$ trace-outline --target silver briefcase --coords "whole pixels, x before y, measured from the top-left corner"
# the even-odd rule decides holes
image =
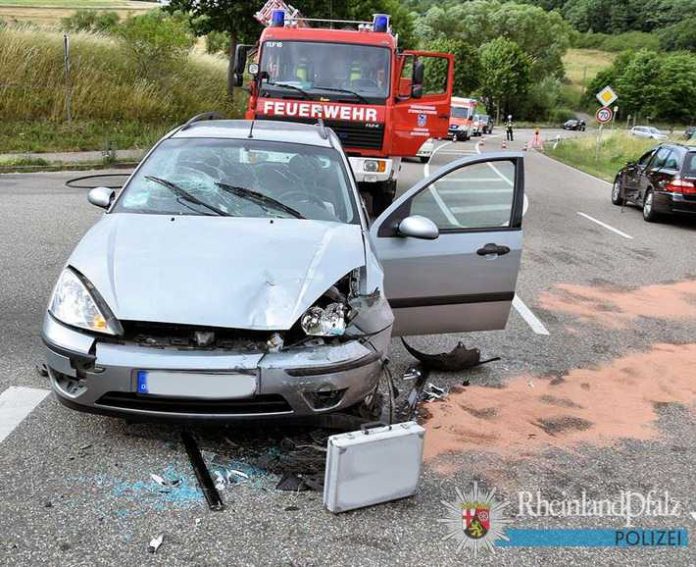
[[[423,444],[425,430],[414,421],[370,428],[376,424],[366,424],[362,430],[330,436],[328,442],[323,503],[331,512],[336,513],[410,496],[415,493],[421,470]]]

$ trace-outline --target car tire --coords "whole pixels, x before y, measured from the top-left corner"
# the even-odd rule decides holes
[[[611,202],[615,205],[619,206],[623,206],[625,202],[622,193],[623,193],[621,185],[620,178],[617,177],[614,182],[612,186],[611,198]]]
[[[656,222],[658,218],[658,214],[654,211],[654,194],[652,190],[648,190],[645,195],[643,202],[643,217],[646,222]]]

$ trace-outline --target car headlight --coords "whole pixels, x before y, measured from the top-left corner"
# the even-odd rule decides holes
[[[85,279],[69,268],[65,268],[61,274],[53,292],[49,305],[49,312],[57,319],[66,324],[95,332],[113,335],[121,334],[122,330],[120,324],[113,316],[103,300],[98,295],[93,286]]]
[[[458,127],[458,125],[456,124],[450,124],[449,128],[452,129],[457,129]]]
[[[346,327],[345,316],[346,309],[344,303],[331,303],[324,308],[316,306],[310,307],[302,316],[300,322],[301,327],[307,336],[320,336],[324,337],[343,336]]]

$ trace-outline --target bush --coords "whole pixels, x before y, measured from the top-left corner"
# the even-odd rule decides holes
[[[592,49],[596,49],[613,52],[619,52],[627,50],[638,50],[644,48],[655,50],[660,50],[660,39],[654,34],[636,31],[613,35],[600,33],[577,33],[572,36],[573,46],[577,48]]]
[[[549,122],[561,124],[568,120],[577,118],[577,113],[571,109],[566,107],[560,107],[552,110],[549,115]]]
[[[230,45],[230,35],[223,32],[215,31],[206,35],[206,51],[209,53],[221,53],[228,54]]]
[[[79,32],[83,31],[90,32],[112,32],[116,27],[120,19],[118,13],[111,11],[78,10],[72,15],[61,19],[61,28],[67,32]]]
[[[125,40],[125,44],[140,72],[146,76],[150,76],[157,73],[166,73],[170,64],[178,59],[182,59],[195,43],[195,38],[186,21],[178,17],[167,14],[161,11],[151,11],[145,14],[129,18],[117,29],[117,33]]]

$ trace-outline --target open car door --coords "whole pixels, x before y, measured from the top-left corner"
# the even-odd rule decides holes
[[[523,154],[514,152],[500,152],[462,158],[446,165],[429,177],[422,180],[398,199],[375,220],[370,230],[371,242],[385,272],[384,290],[395,316],[394,335],[428,334],[501,329],[505,327],[514,295],[521,257],[524,184]]]
[[[404,51],[401,55],[401,72],[395,87],[397,96],[392,113],[393,118],[392,145],[387,150],[392,156],[415,156],[422,144],[429,138],[443,138],[447,136],[450,116],[450,108],[453,85],[454,59],[453,54],[419,51]]]

